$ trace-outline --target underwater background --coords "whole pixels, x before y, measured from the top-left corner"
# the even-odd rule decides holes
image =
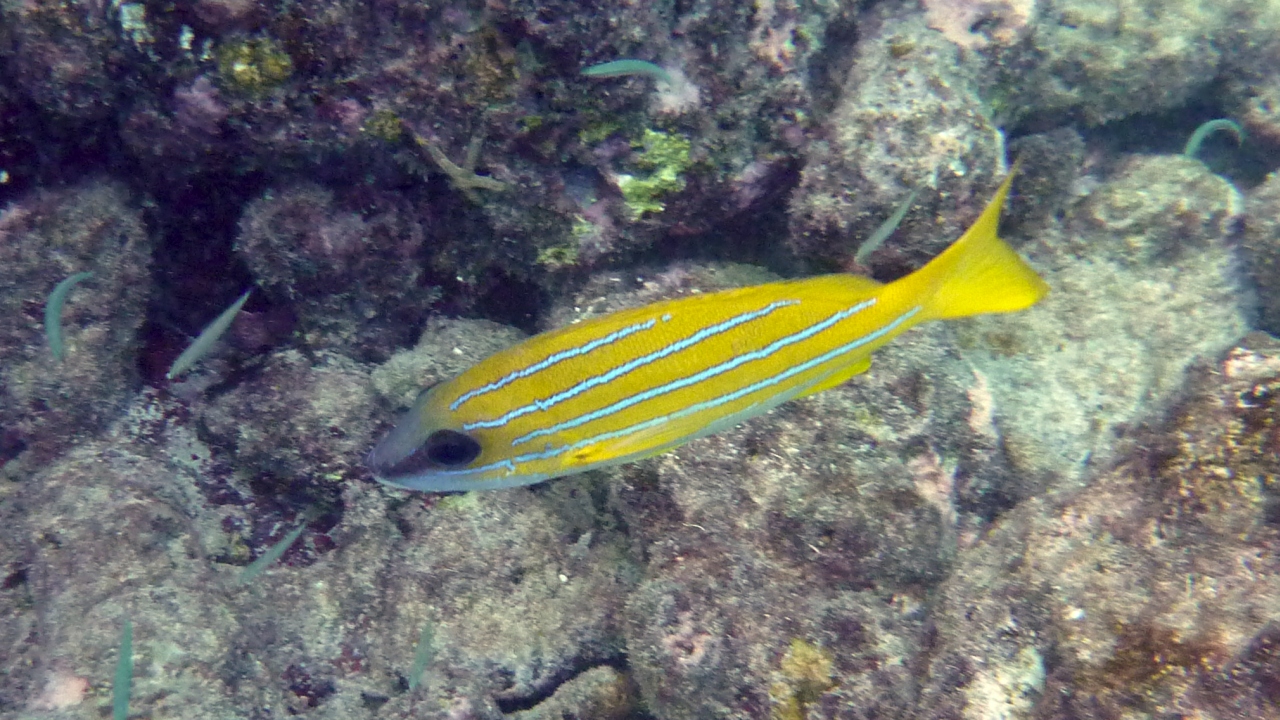
[[[673,720],[677,719],[1280,719],[1280,217],[1280,0],[141,0],[0,0],[0,718]],[[522,488],[458,494],[415,493],[376,483],[363,457],[420,391],[531,335],[618,309],[783,278],[849,271],[887,281],[907,275],[953,242],[977,216],[1017,157],[1020,163],[1001,233],[1050,285],[1049,296],[1025,312],[929,324],[900,337],[854,380],[655,458]]]

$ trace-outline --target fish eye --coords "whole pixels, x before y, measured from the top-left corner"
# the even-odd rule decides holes
[[[447,467],[456,467],[468,464],[477,458],[481,452],[481,448],[478,442],[469,436],[460,432],[445,429],[436,431],[429,436],[422,447],[428,460],[436,464]]]

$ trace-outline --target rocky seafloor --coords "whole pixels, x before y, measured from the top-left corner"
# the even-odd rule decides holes
[[[0,717],[39,720],[112,717],[123,626],[132,626],[129,718],[764,719],[1280,719],[1280,213],[1280,1],[1023,0],[602,2],[250,1],[103,2],[0,1]],[[868,374],[652,460],[517,489],[467,494],[417,494],[376,484],[361,459],[418,391],[531,334],[622,307],[777,278],[846,269],[888,281],[924,264],[976,217],[1015,154],[1022,163],[1003,234],[1046,279],[1052,292],[1027,312],[922,326],[878,353]],[[189,339],[247,288],[254,292],[218,348],[184,378],[164,376]],[[84,271],[61,310],[62,358],[50,353],[45,305],[58,282]],[[669,76],[584,77],[581,68],[624,57],[657,62]],[[893,236],[869,255],[858,248],[912,191],[915,198]],[[302,535],[273,566],[245,580],[246,567],[299,527]],[[1239,127],[1183,149],[1197,126],[1230,117]]]

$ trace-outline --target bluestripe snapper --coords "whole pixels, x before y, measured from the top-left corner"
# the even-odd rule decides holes
[[[957,241],[919,270],[888,285],[848,273],[780,282],[670,300],[610,314],[536,336],[487,358],[461,374],[424,392],[391,432],[368,454],[367,463],[379,481],[419,491],[451,491],[513,487],[648,457],[737,424],[789,400],[832,388],[869,369],[871,353],[914,325],[932,320],[1017,311],[1031,306],[1047,292],[1047,285],[997,234],[999,216],[1010,187],[1011,172],[977,220]]]

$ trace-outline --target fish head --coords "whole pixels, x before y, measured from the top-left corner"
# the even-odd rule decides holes
[[[512,453],[503,433],[487,430],[466,428],[466,419],[459,413],[451,411],[443,397],[449,391],[444,385],[423,392],[415,403],[399,420],[395,426],[367,455],[366,464],[379,482],[399,488],[431,492],[463,491],[504,488],[530,484],[562,474],[559,457],[549,456],[545,462],[513,462]]]

